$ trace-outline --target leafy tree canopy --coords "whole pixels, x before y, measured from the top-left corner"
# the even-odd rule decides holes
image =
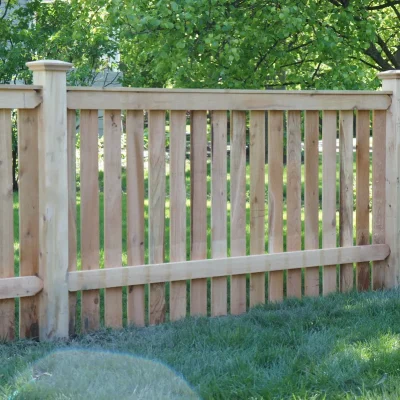
[[[377,71],[400,68],[400,1],[380,0],[200,0],[72,0],[68,2],[57,0],[51,4],[44,4],[37,0],[31,0],[26,7],[16,7],[14,3],[0,22],[0,36],[2,41],[0,53],[0,79],[4,82],[18,75],[28,78],[24,63],[32,58],[57,58],[73,62],[77,68],[69,78],[74,84],[90,84],[94,74],[109,65],[109,57],[120,54],[119,69],[123,71],[123,84],[127,86],[154,86],[244,88],[312,88],[343,89],[376,88],[380,83],[375,77]]]

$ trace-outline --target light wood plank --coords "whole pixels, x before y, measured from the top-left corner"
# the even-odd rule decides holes
[[[24,277],[1,278],[0,281],[0,300],[5,303],[4,298],[14,302],[14,298],[20,297],[22,301],[22,299],[26,299],[34,297],[43,289],[43,281],[36,276],[22,276]],[[34,333],[37,334],[36,330]]]
[[[340,246],[344,247],[353,246],[353,120],[354,118],[353,111],[343,111],[339,113],[339,132],[340,154],[340,240]],[[345,292],[352,290],[354,285],[353,268],[353,264],[344,264],[340,266],[340,291]]]
[[[230,237],[231,257],[246,256],[246,112],[240,111],[231,111],[231,117],[230,138],[231,142],[230,165],[230,195],[231,207],[230,216],[231,224]],[[231,289],[230,298],[231,314],[236,315],[246,312],[246,274],[232,275],[231,280]]]
[[[81,215],[81,260],[82,270],[91,270],[99,268],[99,242],[100,238],[99,227],[99,196],[98,173],[98,111],[81,110],[80,119],[80,139],[81,143],[80,152],[80,187],[81,205],[80,209]],[[100,299],[98,290],[82,292],[82,307],[81,311],[82,325],[82,331],[85,332],[98,329],[100,325]]]
[[[127,253],[129,265],[144,265],[145,236],[144,219],[144,160],[143,156],[144,146],[144,114],[142,110],[136,111],[127,111],[126,127],[127,143],[127,216]],[[128,304],[128,323],[132,323],[138,326],[144,326],[145,322],[145,289],[144,285],[138,285],[136,286],[129,286],[127,298]]]
[[[287,134],[287,251],[294,251],[301,250],[301,115],[300,111],[288,111]],[[287,272],[287,297],[293,297],[300,298],[302,294],[301,279],[301,269],[294,269]]]
[[[143,88],[121,87],[108,87],[68,86],[67,88],[68,92],[95,92],[106,93],[113,92],[122,93],[126,92],[133,93],[167,93],[171,94],[176,93],[182,93],[191,94],[195,93],[220,94],[283,94],[287,95],[288,94],[300,96],[306,95],[315,96],[324,94],[325,95],[337,96],[358,95],[370,95],[378,97],[382,95],[392,95],[392,90],[384,90],[380,91],[372,90],[293,90],[295,91],[281,90],[243,89],[220,89],[176,88]],[[25,90],[27,86],[25,85],[9,85],[0,85],[0,88],[14,88],[17,90]],[[42,86],[28,85],[28,88],[40,90]]]
[[[169,89],[99,88],[80,88],[70,87],[67,94],[68,100],[68,109],[107,109],[114,108],[131,110],[136,109],[163,110],[206,110],[257,110],[261,111],[268,110],[352,110],[387,109],[390,105],[390,94],[381,92],[349,91],[265,91],[186,89]]]
[[[68,159],[68,200],[69,218],[68,223],[69,243],[69,262],[68,271],[75,271],[77,267],[77,222],[76,199],[76,114],[75,110],[67,110],[67,129],[68,141],[67,145]],[[76,293],[69,293],[69,335],[74,335],[76,331],[77,298]]]
[[[269,253],[278,253],[283,251],[283,111],[269,111],[268,124],[268,176],[268,215]],[[269,273],[269,301],[279,301],[283,300],[283,270]]]
[[[357,116],[357,124],[356,139],[357,143],[356,158],[356,245],[362,245],[369,244],[369,156],[370,119],[368,111],[358,111]],[[362,291],[370,289],[370,272],[369,263],[357,263],[357,289]]]
[[[319,111],[306,111],[305,116],[305,195],[305,249],[317,249],[319,246],[319,224],[318,220],[319,198],[319,179],[318,175],[319,167],[319,155],[318,151],[319,131]],[[305,271],[305,296],[319,296],[319,267],[316,266]]]
[[[121,110],[105,110],[103,119],[104,123],[104,258],[105,268],[112,268],[122,264],[122,200],[121,177]],[[112,288],[105,291],[105,322],[106,326],[117,327],[122,327],[122,288]]]
[[[398,287],[400,282],[400,216],[399,212],[400,208],[400,107],[400,75],[399,71],[394,70],[383,72],[378,74],[378,78],[382,79],[382,89],[392,91],[392,102],[386,113],[386,164],[385,191],[386,195],[385,204],[385,241],[390,247],[391,251],[387,261],[387,265],[384,284],[385,288],[391,288]]]
[[[329,248],[336,247],[336,147],[337,125],[337,115],[336,111],[324,111],[322,125],[323,153],[323,171],[322,194],[322,211],[323,215],[322,226],[322,231],[323,248]],[[324,265],[323,270],[323,294],[326,295],[330,293],[336,292],[336,265]]]
[[[207,156],[207,113],[204,111],[193,111],[191,114],[191,143],[190,154],[191,160],[190,164],[191,180],[191,260],[199,260],[207,258]],[[191,315],[207,315],[207,279],[191,281],[190,302],[190,311]]]
[[[381,244],[385,243],[385,210],[386,194],[385,190],[386,168],[386,111],[373,111],[373,149],[372,160],[373,164],[372,173],[373,180],[372,205],[372,244]],[[388,265],[386,261],[378,261],[373,263],[373,290],[382,289],[385,287],[385,276]]]
[[[12,87],[15,85],[0,85],[0,109],[4,108],[11,109],[33,109],[37,107],[42,101],[41,92],[41,86],[35,86],[22,85],[18,87]]]
[[[252,255],[257,254],[263,254],[265,251],[265,111],[252,111],[250,115],[250,252]],[[254,306],[261,303],[265,303],[265,272],[250,275],[250,307]]]
[[[19,220],[20,244],[20,276],[28,276],[37,275],[39,271],[39,199],[38,166],[38,131],[37,110],[27,110],[18,110],[18,155],[19,195],[19,210],[20,216]],[[39,338],[39,298],[35,296],[20,299],[20,319],[19,328],[20,338]]]
[[[308,250],[289,252],[217,259],[213,259],[148,265],[97,270],[72,272],[68,275],[70,291],[85,290],[107,287],[120,287],[124,285],[132,285],[190,279],[198,279],[209,277],[227,276],[232,274],[255,273],[312,267],[316,265],[328,265],[359,262],[383,260],[388,257],[390,250],[389,246],[384,244],[357,246],[341,248]]]
[[[226,111],[213,111],[212,116],[212,172],[211,170],[212,181],[212,258],[223,258],[227,257],[227,115]],[[227,315],[227,277],[218,277],[211,280],[211,316]]]
[[[13,217],[13,197],[12,174],[12,142],[11,119],[11,111],[7,109],[0,109],[0,211],[0,278],[10,278],[14,276],[14,240]],[[13,299],[0,300],[0,339],[14,340],[15,322],[14,312],[15,308]]]
[[[67,134],[66,73],[73,64],[51,60],[45,60],[27,63],[28,67],[33,71],[33,83],[43,85],[42,96],[42,102],[38,108],[38,138],[39,194],[39,276],[44,281],[44,288],[40,294],[39,307],[39,340],[64,339],[68,337],[69,321],[69,303],[67,283],[67,278],[69,258],[68,251],[68,177]]]
[[[170,115],[170,257],[171,261],[186,261],[186,193],[185,170],[186,146],[186,111],[172,111]],[[171,282],[170,287],[170,319],[174,321],[186,317],[186,281],[179,281]]]
[[[165,209],[165,111],[149,111],[149,213],[149,263],[164,263]],[[165,283],[159,283],[150,285],[149,296],[149,324],[158,324],[165,321],[166,306],[165,295]]]

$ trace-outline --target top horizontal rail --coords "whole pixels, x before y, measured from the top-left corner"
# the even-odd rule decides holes
[[[0,85],[0,109],[32,109],[37,107],[42,102],[41,91],[43,86],[31,85]]]
[[[105,88],[67,87],[67,105],[69,109],[86,109],[90,110],[112,109],[135,110],[387,110],[391,103],[392,92],[387,91],[289,91],[275,90],[271,91],[251,90],[186,89],[147,89],[125,88]]]

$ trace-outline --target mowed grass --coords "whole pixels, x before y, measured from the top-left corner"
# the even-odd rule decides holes
[[[322,298],[295,300],[287,300],[281,304],[260,306],[239,317],[201,318],[189,318],[173,323],[143,328],[127,327],[121,330],[103,330],[64,342],[40,343],[26,340],[0,345],[0,395],[2,399],[105,399],[112,389],[114,398],[192,398],[175,387],[177,380],[185,380],[199,397],[206,399],[400,399],[400,291],[380,292],[337,294]],[[165,379],[165,373],[158,363],[151,366],[147,360],[157,361],[173,369],[175,378]],[[122,371],[130,370],[129,357],[135,363],[141,363],[140,373],[127,374]],[[131,384],[131,393],[141,393],[143,397],[121,396],[127,385]],[[56,364],[58,350],[68,351],[62,356]],[[80,355],[81,364],[76,366],[76,354]],[[97,373],[104,378],[95,380]]]

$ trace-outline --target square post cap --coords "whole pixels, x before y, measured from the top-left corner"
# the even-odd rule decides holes
[[[57,60],[40,60],[38,61],[26,62],[27,67],[32,71],[52,71],[65,72],[71,69],[73,65],[73,64]]]
[[[382,80],[389,79],[400,79],[400,70],[390,70],[382,72],[381,72],[377,74],[378,78]]]

